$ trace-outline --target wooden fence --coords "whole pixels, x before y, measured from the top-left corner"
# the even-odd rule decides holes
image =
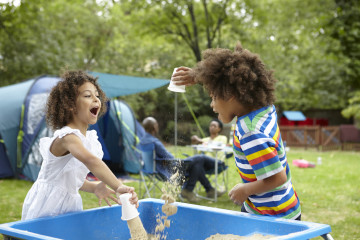
[[[360,143],[352,143],[342,142],[341,139],[340,126],[329,126],[325,127],[315,126],[280,126],[280,129],[283,141],[286,142],[286,146],[303,147],[306,149],[309,147],[313,148],[314,147],[318,149],[323,151],[332,150],[355,150],[360,151]]]

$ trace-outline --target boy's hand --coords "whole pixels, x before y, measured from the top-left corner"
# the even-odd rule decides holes
[[[179,67],[176,72],[172,76],[172,80],[175,85],[181,85],[190,86],[195,84],[195,79],[193,75],[190,73],[192,73],[192,69],[187,67]]]
[[[247,199],[248,198],[248,194],[246,192],[246,188],[245,184],[241,183],[240,183],[236,185],[230,190],[229,194],[230,199],[236,204],[241,206]]]
[[[129,200],[130,200],[130,203],[134,204],[136,207],[137,209],[139,205],[138,200],[138,198],[136,192],[135,192],[133,187],[131,187],[124,185],[122,185],[118,187],[116,191],[117,196],[124,193],[131,193],[132,195]],[[118,204],[122,204],[121,202]]]
[[[115,202],[118,203],[118,200],[114,197],[115,191],[114,191],[111,189],[107,188],[106,184],[102,182],[98,183],[94,190],[94,194],[98,197],[99,201],[99,205],[100,207],[103,199],[104,199],[106,203],[110,206],[111,206],[111,204],[109,200],[109,198]]]

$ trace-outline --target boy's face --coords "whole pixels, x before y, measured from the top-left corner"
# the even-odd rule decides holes
[[[211,103],[210,105],[215,113],[218,113],[218,119],[224,123],[228,123],[232,121],[232,119],[236,116],[233,112],[232,103],[231,105],[232,98],[228,99],[230,100],[225,100],[211,95],[212,99]]]

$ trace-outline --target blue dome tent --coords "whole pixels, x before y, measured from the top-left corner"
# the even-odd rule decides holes
[[[99,139],[103,146],[103,150],[105,149],[108,153],[104,155],[103,161],[114,171],[119,172],[123,171],[131,173],[139,173],[141,166],[138,161],[141,157],[140,151],[137,148],[137,144],[139,143],[139,139],[145,134],[145,131],[141,125],[135,118],[131,108],[124,101],[118,100],[111,100],[109,104],[108,111],[105,116],[100,119],[97,124],[89,127],[93,129],[97,128]]]
[[[36,180],[41,164],[42,160],[38,150],[39,138],[46,136],[51,136],[52,132],[46,125],[44,117],[45,113],[44,109],[48,95],[51,89],[61,78],[53,76],[41,76],[35,79],[32,79],[16,84],[0,88],[0,104],[1,108],[0,119],[0,178],[12,176],[23,177],[30,180]],[[142,132],[141,127],[137,122],[130,108],[125,102],[117,100],[112,100],[109,105],[109,111],[103,118],[99,120],[98,124],[90,127],[98,131],[99,139],[103,146],[105,161],[118,163],[124,171],[136,173],[139,167],[134,160],[136,156],[136,135]],[[93,76],[98,77],[98,81],[108,98],[111,98],[143,92],[163,86],[169,83],[168,80],[144,78],[100,73],[94,72],[88,72]],[[106,146],[106,142],[116,141],[117,145],[112,142],[112,145]],[[136,130],[136,126],[141,130]],[[108,137],[113,134],[112,138]]]
[[[9,160],[7,156],[6,149],[4,142],[0,134],[0,178],[3,178],[10,177],[13,175],[11,167]]]

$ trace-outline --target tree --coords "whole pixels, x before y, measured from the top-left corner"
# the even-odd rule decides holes
[[[347,118],[354,117],[357,127],[360,128],[360,91],[356,91],[353,96],[349,101],[349,106],[344,109],[343,108],[342,115]]]
[[[77,0],[67,1],[53,0],[55,1],[37,0],[23,0],[18,8],[8,5],[3,6],[0,23],[1,28],[0,47],[1,62],[0,79],[2,85],[20,81],[41,75],[46,74],[58,75],[61,68],[82,69],[90,69],[94,67],[100,59],[113,34],[113,28],[108,23],[107,19],[102,15],[106,15],[105,8],[96,4],[96,1],[87,1],[83,6],[83,1]]]
[[[359,105],[360,93],[360,49],[359,45],[360,39],[360,3],[356,0],[335,0],[337,7],[336,13],[329,23],[328,28],[332,31],[330,36],[337,40],[341,43],[340,47],[337,52],[339,55],[343,55],[345,64],[342,73],[344,87],[348,88],[351,97],[348,102],[349,105],[341,112],[346,118],[354,117],[360,125],[360,117],[359,113],[360,109]]]
[[[329,28],[331,31],[331,36],[337,40],[341,43],[339,51],[337,53],[341,53],[348,58],[346,62],[347,69],[343,72],[346,84],[349,84],[352,89],[356,90],[360,89],[360,48],[359,44],[360,40],[360,2],[357,0],[335,0],[337,8],[333,18],[329,21]]]
[[[44,74],[58,75],[61,68],[82,69],[117,74],[169,79],[174,67],[183,66],[193,67],[201,58],[201,51],[207,48],[221,47],[233,49],[237,41],[241,41],[244,47],[258,54],[268,67],[275,70],[275,77],[279,80],[277,84],[277,107],[288,110],[294,109],[303,110],[311,108],[343,108],[348,105],[348,100],[354,90],[358,89],[358,34],[358,5],[357,1],[313,0],[292,1],[274,0],[181,0],[177,1],[143,0],[84,1],[78,0],[23,0],[18,8],[8,4],[0,4],[0,86],[21,81]],[[162,127],[170,129],[173,118],[174,94],[164,88],[136,96],[127,96],[125,100],[132,106],[139,118],[152,114],[166,123]],[[210,99],[200,85],[187,88],[188,101],[198,117],[202,116],[209,117],[215,116],[210,107]],[[180,115],[181,121],[192,121],[192,117],[183,99],[178,97]]]
[[[243,9],[239,12],[246,17],[241,28],[237,26],[236,15],[230,15],[236,18],[228,20],[233,24],[231,33],[239,38],[245,48],[258,53],[267,66],[275,71],[275,76],[278,80],[277,87],[277,104],[281,109],[292,110],[290,109],[305,110],[311,108],[341,108],[345,105],[349,88],[344,86],[341,71],[343,65],[342,60],[333,52],[328,52],[329,47],[337,49],[339,45],[338,41],[330,38],[324,26],[328,23],[336,9],[334,2],[330,0],[313,1],[309,0],[299,1],[286,1],[286,5],[282,0],[263,1],[259,0],[238,1],[236,9]]]
[[[127,3],[129,13],[139,16],[136,21],[140,23],[142,31],[155,36],[162,35],[168,40],[176,44],[181,43],[185,43],[191,50],[195,57],[196,61],[200,61],[202,49],[214,47],[214,43],[217,39],[217,46],[221,45],[221,28],[226,23],[228,11],[232,0],[217,1],[205,0],[197,1],[191,0],[169,1],[158,0],[146,1],[129,0],[127,1],[122,1],[122,7]]]

